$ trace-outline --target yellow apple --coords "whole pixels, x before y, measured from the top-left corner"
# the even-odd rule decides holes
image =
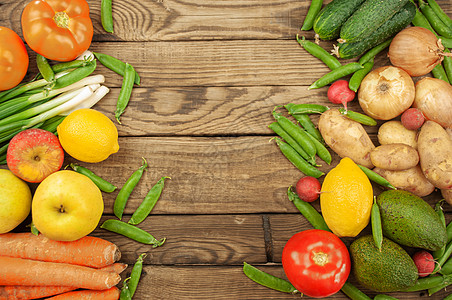
[[[8,232],[16,227],[26,219],[30,212],[32,196],[29,186],[22,180],[16,176],[11,171],[4,169],[0,169],[0,234]]]
[[[42,181],[38,186],[33,197],[32,206],[32,216],[33,222],[37,229],[44,235],[50,239],[61,241],[74,241],[87,235],[93,231],[97,226],[103,213],[104,205],[101,191],[89,178],[84,175],[68,170],[62,170],[51,174]]]

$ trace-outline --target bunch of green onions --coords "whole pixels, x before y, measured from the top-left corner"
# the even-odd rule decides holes
[[[0,92],[0,164],[6,164],[6,155],[9,142],[17,133],[29,128],[40,128],[56,134],[56,128],[68,114],[77,109],[84,108],[90,108],[106,95],[110,90],[105,86],[101,85],[105,80],[104,75],[90,75],[96,68],[96,60],[91,56],[69,62],[61,63],[50,66],[45,58],[38,56],[38,68],[40,72],[31,82],[21,84],[12,89]]]

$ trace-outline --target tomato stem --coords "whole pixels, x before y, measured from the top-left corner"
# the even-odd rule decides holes
[[[67,29],[69,25],[69,17],[65,11],[60,11],[62,12],[56,12],[53,18],[54,21],[58,27]]]
[[[323,266],[328,263],[328,254],[325,253],[320,251],[321,252],[315,252],[313,258],[314,261],[316,265]]]

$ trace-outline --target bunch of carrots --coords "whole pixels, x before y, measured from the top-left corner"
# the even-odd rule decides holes
[[[70,242],[64,242],[51,240],[40,234],[38,236],[28,233],[12,233],[0,234],[0,300],[19,299],[33,299],[44,298],[57,300],[68,299],[100,299],[104,300],[119,299],[120,291],[116,286],[121,280],[120,273],[126,269],[128,265],[118,262],[121,257],[121,253],[116,245],[103,239],[91,236],[86,236],[76,241]]]

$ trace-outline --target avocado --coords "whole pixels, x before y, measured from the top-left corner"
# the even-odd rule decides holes
[[[409,192],[401,190],[387,190],[377,196],[377,201],[380,211],[382,225],[383,235],[401,245],[434,251],[438,250],[447,243],[447,236],[446,229],[439,216],[430,205],[421,198]]]
[[[383,239],[381,251],[376,246],[372,235],[365,235],[352,242],[350,246],[350,253],[352,260],[352,267],[355,279],[363,286],[376,292],[390,292],[403,290],[415,284],[418,277],[418,271],[414,262],[407,252],[399,245],[385,237]]]

